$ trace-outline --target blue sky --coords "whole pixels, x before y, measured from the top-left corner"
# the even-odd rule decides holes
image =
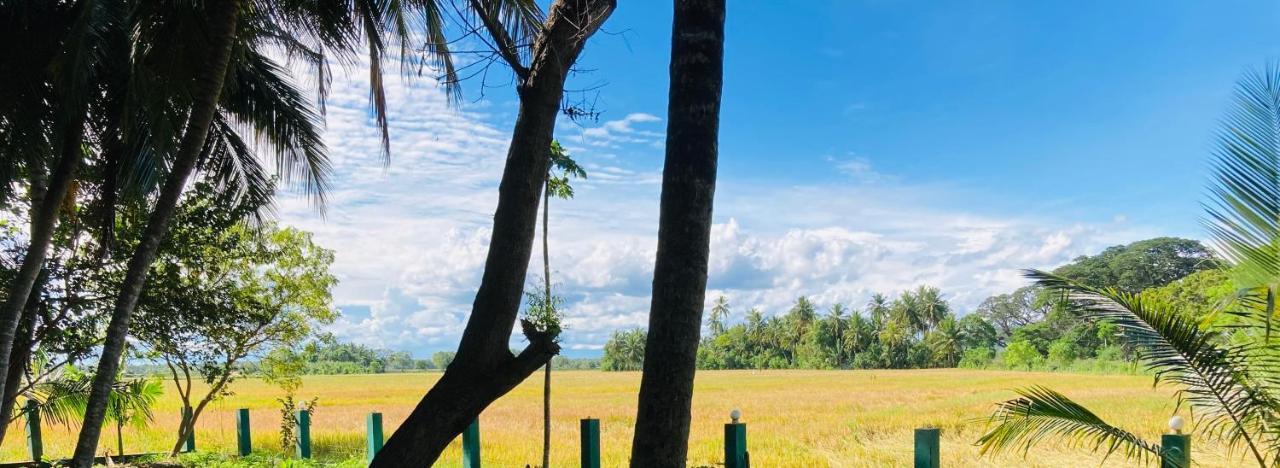
[[[1198,217],[1209,144],[1235,80],[1246,68],[1280,60],[1280,5],[1267,2],[979,2],[814,1],[810,2],[733,2],[729,5],[719,174],[709,298],[726,294],[739,318],[750,306],[777,314],[802,293],[824,306],[840,301],[859,307],[872,291],[892,292],[926,283],[941,287],[958,311],[968,312],[986,296],[1019,286],[1020,268],[1047,268],[1111,245],[1159,235],[1202,237]],[[479,278],[506,145],[516,109],[515,95],[502,78],[467,83],[464,104],[450,107],[431,79],[391,80],[393,159],[389,168],[380,164],[362,76],[354,70],[335,83],[325,132],[337,170],[328,218],[318,219],[302,199],[281,200],[282,221],[314,231],[321,243],[337,251],[335,302],[345,314],[330,330],[344,339],[422,354],[455,347]],[[552,203],[552,274],[568,301],[566,346],[574,355],[595,353],[614,329],[645,325],[654,250],[665,116],[671,6],[665,2],[623,2],[602,33],[591,41],[570,84],[569,101],[591,101],[602,114],[597,122],[560,121],[556,135],[589,170],[575,200]]]

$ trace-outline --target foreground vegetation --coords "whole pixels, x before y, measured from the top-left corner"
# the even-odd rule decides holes
[[[993,403],[1013,396],[1009,389],[1036,383],[1048,385],[1108,416],[1109,420],[1152,438],[1161,433],[1174,409],[1170,390],[1152,390],[1148,376],[935,369],[931,370],[823,371],[776,370],[764,371],[699,371],[697,378],[690,442],[690,466],[715,465],[722,455],[722,427],[731,408],[740,408],[748,425],[753,460],[760,466],[907,466],[912,455],[912,428],[933,425],[943,428],[942,455],[947,466],[1097,466],[1103,457],[1054,443],[1034,448],[1025,460],[1017,453],[980,458],[973,442],[982,432]],[[372,410],[384,412],[388,434],[405,418],[425,389],[439,378],[438,372],[370,375],[307,376],[298,394],[303,398],[320,397],[313,425],[316,457],[326,463],[364,460],[364,415]],[[633,372],[566,371],[554,373],[551,466],[573,466],[577,461],[577,420],[586,417],[601,418],[604,466],[622,466],[629,452],[640,374]],[[541,379],[530,379],[485,411],[481,418],[484,463],[490,466],[521,466],[538,463],[539,447]],[[279,453],[277,398],[283,395],[280,389],[255,378],[234,382],[231,396],[213,404],[196,429],[199,451],[232,454],[235,448],[234,409],[252,408],[254,451],[263,452],[262,462]],[[126,429],[125,444],[129,452],[167,450],[179,421],[180,403],[168,393],[156,406],[156,422],[141,432]],[[57,458],[70,454],[74,433],[65,427],[47,426],[46,453]],[[1232,466],[1213,444],[1196,438],[1193,446],[1200,466]],[[0,449],[0,460],[20,460],[26,455],[20,426]],[[457,466],[460,449],[455,442],[441,461],[441,466]],[[1103,466],[1132,466],[1117,458]]]

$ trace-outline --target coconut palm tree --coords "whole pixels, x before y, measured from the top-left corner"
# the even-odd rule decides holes
[[[383,154],[390,154],[380,66],[388,34],[406,44],[408,6],[423,7],[427,1],[386,3],[364,0],[336,6],[326,2],[273,2],[254,0],[229,0],[201,3],[136,1],[127,26],[136,32],[132,85],[149,91],[141,95],[159,151],[154,154],[166,156],[156,165],[166,169],[143,233],[129,261],[121,291],[117,295],[72,465],[88,467],[93,457],[129,324],[147,273],[189,178],[198,170],[198,162],[210,149],[237,156],[254,154],[235,130],[250,127],[261,145],[276,154],[276,164],[286,179],[298,179],[319,205],[322,201],[329,166],[316,129],[317,119],[301,93],[293,92],[290,81],[279,79],[284,70],[267,58],[269,47],[315,67],[321,108],[327,91],[327,57],[353,62],[357,50],[368,50],[372,106],[383,133]],[[255,166],[241,157],[221,159],[251,178]],[[440,28],[438,9],[422,8],[425,23]],[[432,50],[442,51],[445,44],[429,37]],[[165,121],[185,122],[180,129],[163,127]],[[445,71],[452,74],[452,66],[443,58]],[[275,106],[259,105],[274,98]],[[163,119],[165,115],[178,115],[179,119]]]
[[[0,147],[6,156],[0,167],[0,203],[7,197],[8,188],[19,172],[17,164],[24,163],[33,183],[30,240],[17,276],[7,289],[0,315],[0,368],[0,389],[7,388],[11,354],[21,316],[48,254],[63,201],[72,185],[82,160],[89,103],[97,90],[95,76],[101,72],[103,49],[109,42],[106,37],[117,22],[118,2],[81,0],[73,3],[6,1],[0,3],[0,35],[9,46],[0,55],[0,104]],[[4,435],[4,428],[0,428],[0,441]]]
[[[630,463],[632,467],[682,467],[686,465],[692,393],[707,278],[710,235],[717,166],[719,118],[723,79],[725,0],[677,0],[674,6],[667,133],[657,248],[648,335]]]
[[[1233,104],[1222,124],[1214,151],[1207,224],[1218,251],[1228,260],[1239,290],[1232,302],[1205,313],[1204,323],[1195,323],[1157,300],[1113,288],[1096,288],[1037,270],[1028,273],[1038,286],[1065,294],[1067,304],[1089,319],[1111,322],[1119,332],[1118,340],[1134,347],[1159,384],[1174,386],[1178,402],[1192,410],[1198,432],[1243,452],[1261,467],[1273,466],[1280,462],[1280,349],[1272,333],[1277,287],[1280,283],[1280,68],[1249,71],[1238,83]],[[1026,449],[1050,437],[1062,437],[1131,458],[1145,459],[1157,456],[1164,450],[1158,445],[1111,424],[1066,396],[1041,386],[1018,390],[1020,397],[998,404],[989,429],[978,441],[983,453],[1012,448]]]

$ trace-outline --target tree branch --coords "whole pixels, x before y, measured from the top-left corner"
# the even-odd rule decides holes
[[[518,54],[516,44],[504,28],[497,17],[497,11],[488,11],[480,0],[470,0],[469,3],[494,41],[498,53],[511,67],[514,73],[523,81],[529,76],[529,70],[522,64]]]

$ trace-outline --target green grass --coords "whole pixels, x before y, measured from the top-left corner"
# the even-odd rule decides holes
[[[1008,389],[1035,384],[1049,385],[1088,406],[1110,422],[1156,440],[1175,408],[1171,389],[1152,389],[1150,376],[942,369],[936,370],[830,371],[703,371],[698,373],[690,438],[690,466],[718,464],[723,454],[723,426],[731,409],[740,408],[748,425],[748,445],[755,465],[772,467],[857,466],[906,466],[911,463],[913,428],[928,426],[942,427],[942,458],[946,466],[1099,466],[1103,457],[1059,443],[1047,443],[1027,453],[981,458],[972,443],[981,433],[994,403],[1014,396]],[[308,376],[298,396],[321,398],[313,419],[314,452],[318,460],[343,466],[360,465],[364,457],[364,420],[369,411],[383,411],[388,437],[437,378],[437,373]],[[562,371],[554,374],[552,466],[572,466],[578,464],[578,419],[589,417],[600,418],[604,466],[625,466],[632,435],[639,372]],[[251,408],[255,456],[250,464],[224,464],[235,458],[196,454],[192,466],[276,466],[283,457],[278,438],[280,391],[257,379],[245,379],[232,386],[234,394],[213,405],[197,425],[197,446],[200,451],[228,455],[235,451],[235,408]],[[537,463],[540,458],[541,379],[531,379],[491,406],[481,417],[482,457],[487,466],[511,467]],[[178,400],[167,394],[156,409],[157,419],[147,430],[125,432],[126,449],[131,452],[161,451],[171,447],[180,412]],[[1226,458],[1222,447],[1200,438],[1192,444],[1198,466],[1233,466],[1240,458]],[[69,455],[74,442],[74,430],[51,426],[46,427],[46,454],[57,457]],[[0,459],[11,461],[25,459],[24,429],[15,426],[0,450]],[[458,440],[447,451],[441,466],[460,465]],[[106,432],[102,447],[114,446],[114,432]],[[1132,466],[1115,457],[1101,466]]]

